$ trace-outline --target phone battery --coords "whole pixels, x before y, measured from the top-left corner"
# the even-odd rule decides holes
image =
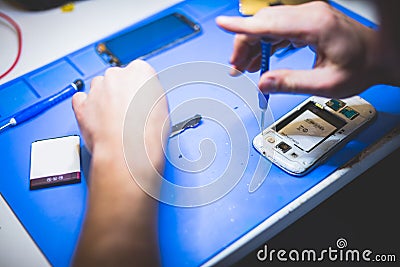
[[[80,137],[76,135],[34,141],[31,145],[30,180],[30,190],[35,189],[54,186],[74,183],[78,183],[81,181],[80,160]]]
[[[280,130],[279,133],[287,137],[301,149],[307,152],[311,151],[312,149],[330,135],[338,129],[335,126],[308,110],[306,110],[287,125]]]

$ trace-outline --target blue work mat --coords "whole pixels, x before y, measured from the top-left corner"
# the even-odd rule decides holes
[[[225,104],[226,110],[240,119],[246,130],[247,138],[240,146],[242,150],[234,150],[230,133],[235,130],[235,122],[224,127],[207,118],[197,127],[186,131],[178,138],[182,154],[174,154],[173,146],[177,141],[170,139],[170,159],[167,163],[165,175],[169,181],[188,187],[208,184],[223,171],[233,151],[247,154],[242,168],[238,163],[239,180],[224,196],[208,204],[195,207],[181,207],[160,203],[159,212],[159,232],[163,266],[196,266],[201,265],[314,186],[370,145],[380,140],[383,136],[400,123],[400,89],[382,85],[373,86],[360,95],[375,107],[378,113],[377,119],[367,128],[315,170],[300,178],[289,175],[276,167],[271,165],[266,179],[257,191],[250,193],[248,189],[259,162],[266,163],[252,147],[251,141],[260,131],[258,114],[253,113],[251,107],[235,94],[229,93],[223,88],[209,84],[195,84],[172,92],[167,96],[172,110],[188,100],[208,97]],[[82,183],[29,191],[30,146],[33,141],[80,133],[69,101],[65,101],[30,121],[0,134],[0,160],[1,164],[0,191],[37,244],[53,266],[68,266],[76,244],[84,216],[87,187],[86,179],[88,174],[90,156],[82,146],[82,164],[83,174]],[[101,75],[109,66],[95,51],[96,44],[92,44],[38,69],[0,86],[0,121],[25,107],[56,92],[78,78],[83,78],[88,92],[91,79],[97,75]],[[223,31],[215,25],[216,15],[240,15],[237,1],[212,1],[195,0],[181,2],[154,16],[159,16],[175,11],[182,12],[201,24],[201,34],[185,42],[146,59],[158,72],[178,64],[197,61],[218,63],[226,66],[232,51],[233,35]],[[309,48],[301,48],[286,54],[277,54],[271,57],[271,68],[311,68],[314,61],[314,54]],[[277,119],[308,97],[308,95],[275,94],[270,97],[270,108],[273,118]],[[215,155],[209,166],[199,173],[189,173],[176,168],[183,160],[192,161],[202,156],[200,151],[208,145],[206,139],[211,140],[210,151],[215,150]],[[332,2],[337,8],[370,27],[375,27],[372,23]],[[245,76],[257,84],[259,74],[255,73]],[[199,109],[193,108],[193,116],[201,109],[199,104]]]

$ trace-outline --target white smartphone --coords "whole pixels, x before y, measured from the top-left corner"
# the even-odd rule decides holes
[[[376,114],[375,108],[363,98],[356,96],[343,99],[335,99],[313,96],[303,102],[265,129],[253,139],[253,146],[263,156],[285,171],[293,175],[300,176],[304,175],[317,166],[346,143],[369,122],[375,118]]]

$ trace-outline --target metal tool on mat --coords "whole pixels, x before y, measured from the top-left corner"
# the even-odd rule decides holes
[[[198,126],[202,118],[203,117],[199,114],[197,114],[192,117],[188,119],[178,123],[173,126],[172,125],[171,133],[169,137],[171,138],[181,133],[187,129],[190,128],[194,128]]]

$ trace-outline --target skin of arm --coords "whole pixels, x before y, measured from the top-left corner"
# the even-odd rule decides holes
[[[374,84],[381,83],[396,84],[393,74],[389,75],[387,68],[381,61],[383,52],[378,31],[369,28],[348,17],[325,2],[318,1],[308,3],[295,6],[277,6],[264,8],[251,17],[231,17],[221,16],[216,19],[218,25],[229,32],[236,33],[233,51],[230,62],[236,70],[253,72],[258,70],[260,65],[260,42],[261,38],[269,39],[276,48],[291,43],[296,47],[300,47],[308,45],[316,52],[316,61],[313,70],[292,70],[284,69],[268,71],[261,76],[258,87],[264,92],[302,93],[341,98],[358,94]]]
[[[123,149],[123,127],[125,114],[132,99],[145,81],[156,73],[145,61],[136,60],[124,68],[111,68],[106,71],[104,76],[95,77],[91,83],[90,93],[76,93],[72,100],[73,109],[86,145],[92,156],[91,161],[86,216],[71,266],[160,266],[157,230],[157,201],[146,194],[136,183],[132,177],[126,164]],[[165,97],[148,119],[150,129],[146,133],[146,142],[152,143],[148,147],[151,160],[159,173],[163,171],[164,156],[161,148],[167,137],[167,129],[162,129],[163,124],[158,122],[168,120],[168,106]],[[151,179],[155,171],[143,169],[143,174]],[[162,90],[161,85],[156,85],[158,90]]]

